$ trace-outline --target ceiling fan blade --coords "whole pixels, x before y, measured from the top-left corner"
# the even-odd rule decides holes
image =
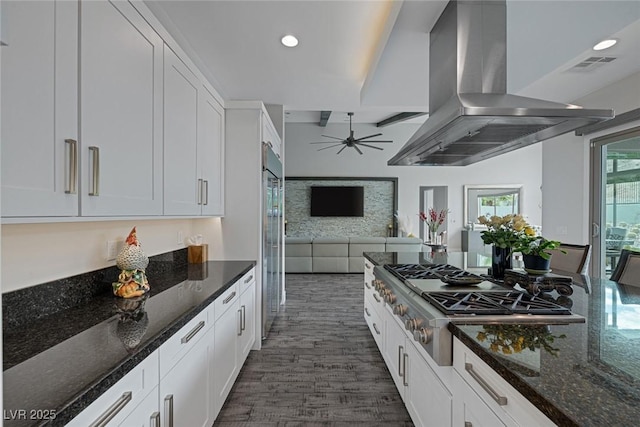
[[[359,142],[356,142],[354,143],[362,146],[371,148],[379,150],[383,150],[383,148],[378,147],[371,145]]]
[[[344,147],[343,147],[335,154],[337,155],[341,153],[346,147],[347,149],[347,145],[345,143]]]
[[[344,144],[340,143],[338,144],[337,144],[330,146],[325,147],[317,150],[318,151],[320,151],[335,147],[342,145]]]
[[[354,147],[356,151],[361,155],[364,153],[356,146],[358,145],[353,145],[353,149]]]
[[[370,138],[373,137],[380,136],[383,134],[381,133],[376,133],[378,134],[374,134],[367,136],[355,139],[357,141]]]
[[[371,143],[393,143],[393,141],[391,140],[368,140],[364,142]],[[359,142],[357,139],[355,142]]]
[[[318,142],[310,142],[310,144],[320,144],[335,143],[335,141],[322,141]]]
[[[341,140],[341,141],[345,139],[344,138],[340,138],[326,135],[322,135],[320,136],[330,138],[332,139]]]

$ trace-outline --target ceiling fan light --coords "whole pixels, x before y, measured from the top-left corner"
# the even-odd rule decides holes
[[[293,35],[290,34],[286,35],[281,38],[281,42],[284,46],[292,48],[297,46],[299,42],[297,38]]]

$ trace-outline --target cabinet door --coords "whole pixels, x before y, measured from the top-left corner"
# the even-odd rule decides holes
[[[431,368],[417,351],[412,342],[407,339],[403,364],[405,372],[405,405],[415,425],[420,426],[432,425],[437,426],[452,426],[452,396],[440,381]],[[463,426],[463,423],[453,425]]]
[[[160,427],[160,416],[158,399],[159,394],[158,387],[155,387],[147,397],[122,421],[117,425],[121,427]]]
[[[214,356],[210,362],[213,373],[213,383],[216,415],[220,410],[231,389],[239,371],[239,366],[238,339],[240,332],[240,311],[237,302],[230,306],[216,321],[214,327]]]
[[[81,10],[81,68],[80,79],[82,183],[81,212],[84,216],[162,215],[162,40],[128,1],[84,1]]]
[[[385,334],[386,342],[384,357],[388,368],[402,398],[404,399],[404,388],[405,376],[404,355],[406,351],[405,334],[404,329],[399,325],[398,321],[389,314],[386,324],[387,329]],[[387,312],[385,308],[385,315]]]
[[[195,344],[166,376],[160,380],[160,389],[161,425],[166,426],[184,427],[209,426],[213,423],[212,410],[212,401],[210,382],[209,359],[210,343],[212,339],[211,330]]]
[[[224,110],[215,99],[205,88],[201,87],[200,93],[198,133],[198,162],[199,177],[202,181],[202,215],[220,216],[224,215]]]
[[[1,91],[2,125],[1,145],[2,216],[9,217],[32,216],[78,216],[77,176],[77,161],[73,162],[73,145],[77,140],[77,89],[78,1],[3,1],[1,5],[3,18],[6,23],[7,45],[2,47]],[[75,142],[64,142],[68,139]]]
[[[241,334],[239,338],[240,349],[239,356],[240,354],[239,367],[242,366],[254,343],[256,338],[255,317],[255,280],[253,284],[246,288],[240,296]]]
[[[504,427],[505,425],[501,420],[461,377],[458,373],[454,373],[453,378],[453,390],[455,398],[454,402],[453,421],[453,425],[459,426],[488,427]]]
[[[164,199],[164,215],[199,215],[203,201],[202,192],[203,183],[199,178],[197,167],[198,158],[197,141],[198,88],[200,84],[197,78],[175,54],[169,47],[165,45],[164,52]]]

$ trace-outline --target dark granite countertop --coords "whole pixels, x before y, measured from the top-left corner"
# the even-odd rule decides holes
[[[103,292],[81,300],[82,304],[70,306],[32,321],[16,316],[3,319],[4,411],[19,410],[55,410],[56,418],[48,423],[34,420],[4,420],[5,426],[40,425],[64,425],[180,329],[255,265],[255,261],[212,261],[198,265],[188,265],[182,261],[177,263],[163,263],[164,268],[147,268],[151,291],[133,317],[128,310],[137,304]],[[31,298],[31,302],[41,300],[47,286],[41,285],[3,296],[3,309],[13,302],[18,306],[24,298]],[[81,277],[86,280],[105,276],[94,272]],[[78,285],[73,285],[67,293],[78,292]]]
[[[571,311],[586,318],[586,322],[567,325],[481,325],[455,322],[448,325],[451,332],[556,424],[564,426],[627,426],[636,424],[640,415],[640,314],[640,289],[625,288],[609,280],[557,272],[564,275],[571,275],[574,280],[574,292],[570,297]],[[484,255],[469,253],[437,253],[433,260],[428,253],[419,255],[421,262],[444,262],[461,267],[471,264],[472,268],[485,264]],[[410,255],[399,253],[365,253],[366,258],[377,265],[396,263]],[[548,346],[534,345],[533,351],[525,346],[532,342],[538,343],[545,338]],[[505,341],[507,336],[516,341],[521,337],[521,345],[514,345]],[[555,291],[549,294],[551,298],[560,298]],[[502,341],[497,337],[497,333],[502,333]]]

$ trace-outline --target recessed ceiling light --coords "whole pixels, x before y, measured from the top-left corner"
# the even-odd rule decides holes
[[[284,35],[286,36],[282,37],[281,42],[284,46],[289,47],[294,47],[298,45],[298,40],[295,36],[291,35]]]
[[[593,46],[593,50],[600,51],[598,50],[603,50],[609,48],[613,46],[617,43],[617,39],[608,39],[600,42]]]

